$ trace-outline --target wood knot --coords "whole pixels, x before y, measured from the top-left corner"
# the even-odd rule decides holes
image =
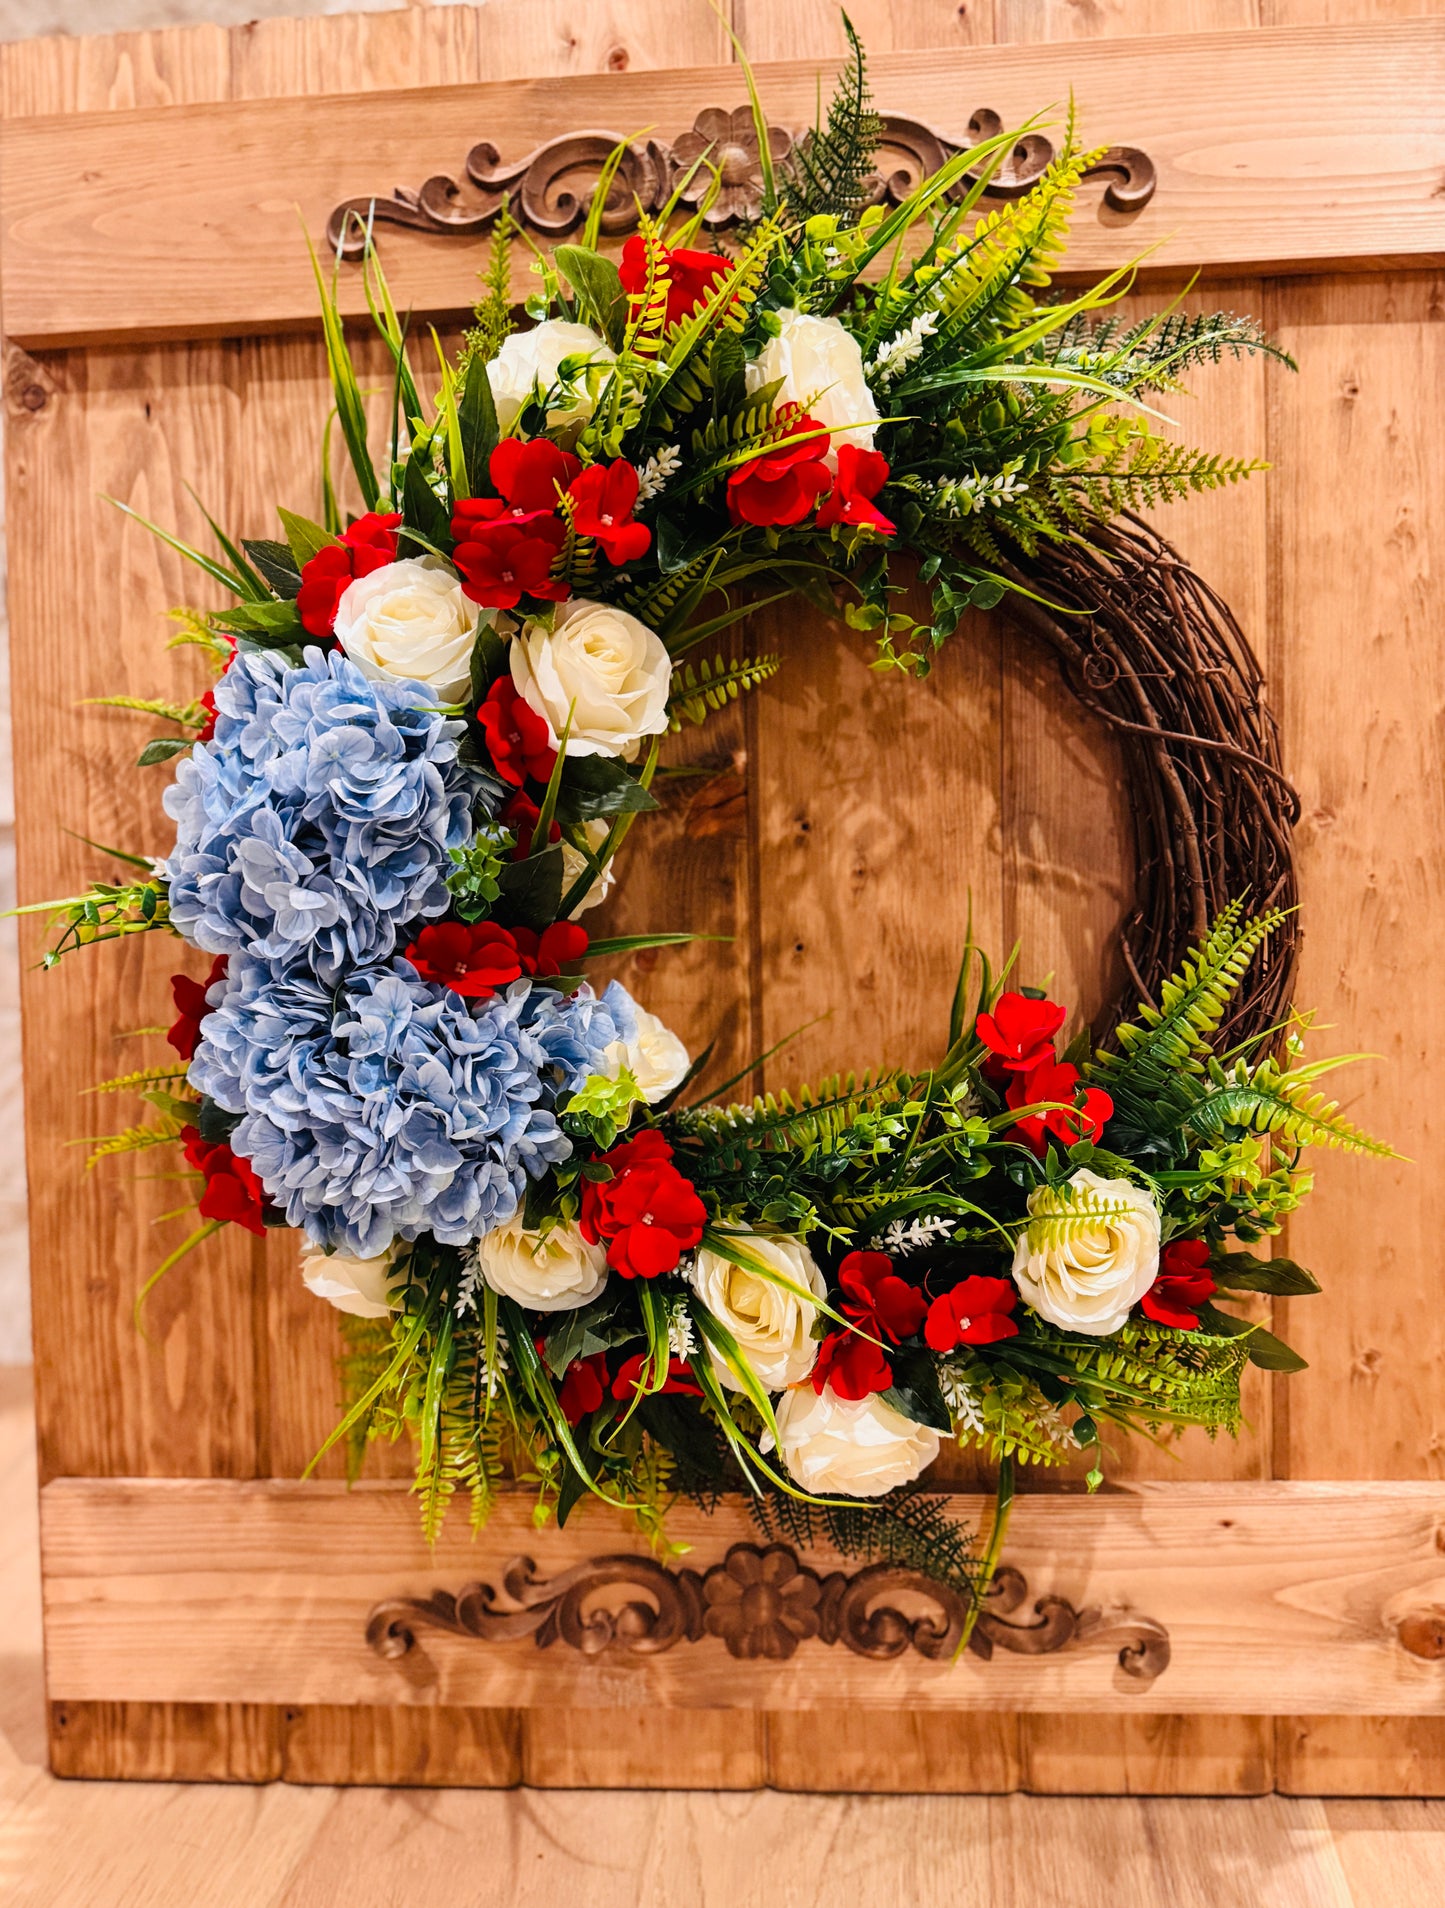
[[[33,382],[24,387],[19,396],[19,402],[26,411],[35,412],[43,408],[48,400],[48,394],[41,384]]]
[[[1445,1661],[1445,1609],[1436,1608],[1404,1618],[1397,1627],[1400,1644],[1407,1652],[1424,1661]]]
[[[625,47],[621,46],[616,46],[609,51],[606,60],[607,70],[614,72],[623,72],[629,69],[630,63],[630,57]]]

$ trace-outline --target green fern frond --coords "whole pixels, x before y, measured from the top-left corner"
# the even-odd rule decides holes
[[[160,1065],[139,1069],[95,1084],[85,1090],[89,1095],[140,1089],[154,1084],[184,1079],[188,1071],[187,1066]]]
[[[1233,484],[1269,468],[1267,459],[1231,457],[1206,452],[1148,434],[1135,434],[1092,469],[1071,469],[1050,473],[1049,486],[1057,493],[1072,491],[1098,516],[1110,517],[1125,509],[1138,511]]]
[[[748,1502],[760,1532],[771,1542],[783,1537],[799,1549],[826,1543],[847,1557],[907,1567],[951,1587],[971,1603],[975,1595],[979,1563],[968,1528],[954,1521],[949,1500],[910,1484],[872,1503],[843,1506],[813,1504],[766,1486]]]
[[[697,664],[688,663],[675,670],[668,706],[671,731],[678,732],[684,718],[698,726],[705,722],[708,713],[721,711],[728,703],[772,678],[781,666],[781,657],[775,654],[728,663],[720,656],[711,664],[705,659]]]
[[[1313,1079],[1294,1077],[1267,1060],[1250,1077],[1233,1079],[1210,1090],[1187,1110],[1187,1124],[1196,1134],[1214,1136],[1234,1127],[1269,1135],[1277,1141],[1293,1147],[1319,1146],[1383,1158],[1401,1158],[1391,1147],[1369,1135],[1338,1111],[1338,1103],[1313,1086]]]
[[[863,184],[874,167],[884,127],[872,103],[863,47],[846,13],[843,18],[851,59],[840,75],[823,125],[812,128],[795,148],[782,182],[785,206],[800,222],[822,213],[849,220],[867,202]]]
[[[148,699],[121,695],[83,698],[79,706],[104,706],[142,713],[173,722],[181,726],[199,729],[205,725],[206,713],[196,701],[183,705],[162,699]]]
[[[86,1160],[87,1172],[106,1159],[180,1141],[183,1122],[171,1115],[163,1114],[158,1122],[135,1125],[114,1134],[70,1142],[91,1147]]]
[[[179,626],[176,634],[170,637],[167,644],[168,649],[190,646],[202,647],[215,659],[224,664],[233,654],[234,644],[212,626],[211,613],[188,607],[182,606],[167,611],[168,619]]]

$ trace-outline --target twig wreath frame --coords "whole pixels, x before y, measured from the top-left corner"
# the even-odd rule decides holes
[[[191,705],[114,699],[172,725],[140,759],[174,764],[175,849],[61,904],[55,959],[79,944],[166,929],[215,957],[208,977],[175,976],[174,1059],[120,1077],[151,1110],[91,1156],[174,1147],[196,1178],[195,1227],[150,1282],[224,1224],[301,1233],[303,1279],[345,1316],[348,1411],[327,1445],[412,1436],[424,1527],[433,1535],[459,1492],[482,1522],[505,1478],[531,1478],[541,1521],[593,1497],[627,1510],[664,1551],[668,1504],[746,1489],[763,1532],[919,1570],[965,1599],[964,1647],[999,1559],[1015,1466],[1091,1452],[1099,1481],[1106,1434],[1237,1430],[1242,1366],[1299,1367],[1289,1347],[1215,1298],[1319,1289],[1293,1261],[1253,1254],[1309,1189],[1298,1155],[1309,1144],[1385,1153],[1324,1099],[1289,997],[1296,935],[1291,792],[1253,653],[1223,602],[1136,513],[1256,468],[1182,447],[1157,431],[1157,404],[1188,366],[1271,347],[1250,319],[1166,313],[1127,327],[1101,313],[1131,282],[1126,269],[1064,302],[1047,293],[1076,186],[1102,159],[1066,139],[999,210],[977,217],[981,196],[1036,138],[1032,128],[983,136],[887,202],[860,46],[822,123],[777,155],[759,100],[723,155],[705,143],[614,262],[596,248],[627,146],[605,160],[577,242],[536,254],[526,330],[511,307],[511,248],[527,236],[499,207],[475,325],[427,404],[368,232],[361,248],[373,316],[395,366],[388,453],[379,465],[333,292],[316,271],[337,422],[365,509],[343,514],[324,454],[320,518],[279,511],[285,540],[218,538],[219,559],[164,536],[237,599],[228,610],[175,613],[220,674]],[[1056,653],[1068,688],[1117,735],[1129,773],[1140,887],[1122,936],[1133,991],[1102,1047],[1083,1033],[1058,1052],[1066,1010],[965,946],[943,1055],[929,1070],[856,1074],[744,1104],[688,1098],[705,1064],[615,982],[595,991],[583,963],[691,938],[684,930],[598,941],[580,919],[608,890],[617,849],[666,790],[665,735],[769,681],[781,658],[690,659],[757,604],[796,594],[877,637],[879,667],[923,673],[966,609],[1006,606]],[[1000,1513],[980,1556],[918,1481],[948,1436],[997,1459]],[[743,169],[745,229],[732,253],[695,248]],[[931,592],[926,623],[901,609],[900,555]]]

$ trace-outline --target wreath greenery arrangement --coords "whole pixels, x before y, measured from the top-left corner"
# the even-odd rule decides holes
[[[297,1229],[306,1284],[345,1314],[350,1407],[331,1442],[412,1435],[427,1532],[462,1490],[479,1524],[508,1472],[536,1483],[539,1515],[564,1519],[587,1494],[630,1509],[659,1542],[674,1494],[749,1490],[762,1521],[914,1562],[976,1591],[999,1550],[1001,1515],[981,1565],[917,1481],[948,1437],[996,1458],[1005,1508],[1015,1462],[1051,1464],[1120,1431],[1237,1430],[1241,1367],[1297,1368],[1289,1348],[1218,1301],[1231,1294],[1317,1291],[1303,1267],[1250,1252],[1306,1194],[1305,1146],[1384,1152],[1326,1101],[1287,1000],[1290,887],[1287,797],[1251,657],[1221,604],[1128,512],[1243,477],[1254,466],[1180,448],[1153,408],[1190,366],[1271,347],[1251,319],[1166,313],[1127,326],[1108,314],[1129,272],[1062,299],[1048,289],[1087,154],[1071,138],[1028,194],[980,217],[979,201],[1017,133],[975,145],[888,210],[870,173],[877,133],[858,44],[827,115],[777,174],[758,107],[764,210],[731,252],[700,248],[713,199],[641,224],[616,264],[596,249],[607,174],[577,243],[537,257],[524,330],[508,292],[518,227],[498,223],[474,327],[427,404],[378,260],[366,250],[371,311],[394,365],[388,446],[378,464],[333,292],[317,269],[335,413],[365,511],[343,516],[324,449],[319,520],[280,510],[284,541],[218,538],[216,559],[166,537],[236,598],[230,609],[175,614],[220,675],[191,705],[112,699],[173,725],[139,759],[173,763],[174,851],[62,904],[56,949],[163,930],[216,957],[205,980],[175,977],[174,1057],[104,1084],[141,1094],[149,1117],[95,1144],[92,1157],[177,1148],[198,1187],[197,1225],[160,1272],[223,1224]],[[1145,1003],[1099,1048],[1085,1030],[1058,1052],[1065,1010],[967,944],[933,1068],[869,1073],[740,1104],[690,1097],[700,1060],[618,985],[584,981],[584,965],[687,934],[592,940],[584,925],[636,820],[660,805],[666,735],[768,681],[780,658],[714,656],[713,641],[755,607],[758,587],[800,597],[877,638],[879,667],[924,672],[965,609],[1010,601],[1057,646],[1074,683],[1138,749],[1146,893],[1128,945]],[[902,609],[901,558],[931,589],[930,621]],[[1144,668],[1172,686],[1140,701]]]

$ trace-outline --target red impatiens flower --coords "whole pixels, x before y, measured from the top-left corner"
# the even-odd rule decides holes
[[[897,526],[881,512],[872,501],[888,479],[890,466],[879,452],[844,443],[837,451],[837,468],[832,491],[819,509],[816,519],[817,528],[825,528],[834,524],[869,527],[882,535],[893,535]]]
[[[730,275],[734,268],[733,261],[722,255],[683,248],[663,248],[669,272],[666,321],[669,328],[691,314],[711,293],[720,280]],[[619,274],[623,289],[633,298],[645,292],[647,281],[647,247],[641,236],[634,235],[625,242],[619,263]]]
[[[1197,1239],[1173,1240],[1161,1249],[1158,1275],[1154,1284],[1140,1301],[1143,1313],[1155,1322],[1181,1330],[1196,1330],[1200,1323],[1199,1308],[1211,1300],[1217,1289],[1216,1281],[1206,1269],[1211,1249],[1205,1241]]]
[[[801,521],[813,508],[818,496],[829,489],[833,479],[824,461],[830,441],[820,424],[795,405],[784,405],[775,412],[781,435],[789,437],[811,432],[824,433],[804,441],[771,447],[734,470],[727,484],[728,507],[733,523],[746,522],[759,526],[788,525]]]
[[[672,1163],[672,1148],[659,1132],[649,1127],[632,1140],[612,1149],[597,1161],[613,1169],[612,1180],[583,1180],[580,1229],[589,1243],[608,1242],[608,1264],[624,1278],[651,1278],[675,1269],[683,1252],[699,1244],[707,1213],[693,1186]]]
[[[397,559],[397,531],[403,517],[398,513],[366,513],[341,533],[339,542],[326,545],[302,566],[300,587],[296,601],[303,628],[317,636],[331,636],[340,599],[353,579],[367,575]]]
[[[200,705],[206,712],[206,719],[203,726],[196,736],[196,742],[207,742],[214,738],[218,712],[216,707],[214,686],[205,691],[200,700]]]
[[[1032,1114],[1020,1120],[1008,1137],[1018,1137],[1043,1159],[1050,1134],[1068,1148],[1084,1138],[1097,1141],[1114,1110],[1112,1098],[1102,1090],[1087,1087],[1079,1099],[1079,1073],[1073,1065],[1046,1058],[1025,1074],[1016,1074],[1006,1093],[1006,1102],[1012,1109],[1052,1101],[1064,1103],[1047,1113]]]
[[[550,925],[539,933],[520,925],[509,930],[518,949],[525,974],[544,978],[557,976],[567,967],[572,966],[586,954],[590,935],[579,925],[570,921],[560,921]]]
[[[637,471],[628,460],[620,458],[607,467],[595,463],[573,480],[568,490],[573,501],[573,524],[578,535],[598,541],[611,564],[620,565],[643,556],[651,542],[650,529],[632,519],[639,487]]]
[[[931,1304],[924,1328],[924,1338],[932,1349],[943,1354],[960,1345],[983,1345],[1017,1335],[1019,1327],[1011,1315],[1016,1304],[1017,1292],[1009,1279],[970,1275]]]
[[[426,925],[405,951],[405,958],[413,965],[422,980],[440,984],[464,998],[486,999],[521,976],[525,967],[514,934],[490,921],[469,924],[453,920]]]
[[[625,1360],[618,1370],[611,1387],[613,1398],[625,1403],[630,1402],[634,1393],[640,1389],[646,1354],[637,1353]],[[668,1375],[661,1388],[662,1393],[683,1395],[701,1398],[703,1393],[686,1361],[673,1357],[669,1361]]]
[[[895,1343],[916,1332],[929,1303],[923,1294],[895,1273],[890,1255],[875,1251],[852,1251],[845,1256],[838,1269],[838,1281],[845,1296],[842,1306],[843,1313],[864,1331]]]
[[[570,1426],[575,1428],[603,1403],[608,1382],[608,1373],[604,1353],[599,1352],[572,1361],[567,1367],[557,1394],[559,1404]]]
[[[882,1350],[872,1340],[852,1331],[838,1331],[829,1334],[822,1343],[810,1378],[814,1389],[820,1395],[827,1385],[842,1399],[856,1401],[890,1388],[893,1383],[893,1370]]]
[[[258,1236],[265,1232],[263,1215],[266,1205],[264,1187],[247,1159],[234,1154],[227,1142],[205,1142],[196,1126],[186,1125],[181,1132],[187,1164],[205,1175],[206,1183],[198,1208],[201,1218],[236,1223]]]
[[[500,778],[518,789],[528,777],[544,783],[549,780],[556,762],[556,750],[550,745],[548,725],[518,693],[510,677],[503,676],[493,683],[477,712],[492,762]]]
[[[566,526],[560,518],[542,511],[485,518],[476,510],[464,514],[461,506],[453,519],[453,534],[459,538],[452,555],[466,597],[486,608],[513,609],[524,594],[547,600],[564,600],[570,592],[566,579],[553,579],[550,567],[566,540]],[[496,500],[474,499],[469,504],[495,504]]]
[[[1015,992],[1007,992],[1000,996],[992,1012],[979,1013],[975,1025],[976,1033],[995,1058],[1001,1071],[1027,1072],[1054,1058],[1054,1037],[1064,1024],[1067,1009],[1051,1001],[1035,999]]]
[[[581,469],[580,459],[543,437],[524,442],[515,438],[504,438],[493,451],[489,463],[491,481],[514,514],[557,511],[559,492],[566,489]]]
[[[199,1044],[201,1023],[210,1010],[206,1000],[207,990],[226,974],[228,957],[222,954],[216,957],[205,980],[200,982],[181,973],[171,976],[171,988],[178,1017],[167,1033],[168,1041],[182,1059],[188,1061],[193,1058]]]
[[[510,797],[501,810],[500,819],[516,836],[516,844],[512,856],[512,860],[523,860],[531,855],[535,828],[540,818],[540,807],[520,789]],[[554,820],[549,827],[549,842],[554,843],[561,839],[561,826]]]

